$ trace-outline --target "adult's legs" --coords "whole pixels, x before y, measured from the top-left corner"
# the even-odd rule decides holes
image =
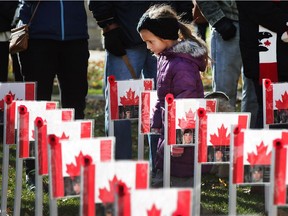
[[[211,50],[212,62],[212,73],[213,81],[212,86],[214,91],[221,91],[227,94],[230,99],[230,103],[234,108],[236,104],[238,82],[241,72],[242,63],[239,46],[239,35],[238,30],[235,37],[227,41],[224,41],[219,33],[212,27],[211,40]]]
[[[256,126],[256,122],[258,110],[258,106],[257,97],[255,92],[255,88],[252,80],[247,78],[242,72],[242,84],[243,82],[242,89],[242,96],[241,111],[244,112],[250,112],[251,114],[250,128],[255,128]]]
[[[263,94],[262,85],[260,85],[258,80],[253,80],[254,88],[255,88],[255,92],[257,97],[258,107],[257,117],[256,119],[255,128],[262,128],[264,127],[263,112]]]
[[[7,82],[8,80],[8,73],[9,55],[9,41],[0,41],[0,82]]]
[[[52,96],[54,78],[56,74],[58,62],[58,57],[56,41],[50,40],[29,40],[29,46],[27,50],[19,53],[20,61],[21,72],[23,76],[25,82],[28,81],[37,81],[36,90],[36,100],[51,100],[51,94]]]
[[[77,40],[73,41],[59,42],[59,65],[57,69],[57,78],[58,78],[61,95],[61,104],[63,108],[74,108],[75,112],[75,119],[84,119],[84,113],[86,105],[86,96],[88,92],[88,82],[87,78],[88,64],[89,55],[88,42],[87,40]]]

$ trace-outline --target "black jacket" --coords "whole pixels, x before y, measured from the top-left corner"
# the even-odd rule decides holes
[[[29,37],[32,39],[49,39],[61,41],[66,41],[82,39],[89,39],[87,21],[87,16],[85,8],[85,0],[69,1],[56,0],[50,1],[44,1],[40,0],[39,6],[37,10],[29,28]],[[24,24],[28,24],[31,17],[37,5],[38,1],[25,1],[20,10],[20,19]]]
[[[244,68],[244,72],[247,77],[255,80],[259,80],[259,48],[258,43],[259,35],[258,33],[260,25],[276,33],[277,33],[277,56],[278,78],[279,81],[288,81],[288,71],[287,73],[288,63],[287,59],[288,53],[288,43],[284,43],[281,39],[283,33],[288,30],[288,26],[286,26],[286,22],[288,22],[288,1],[236,1],[239,13],[240,35],[240,46],[242,59]]]
[[[178,14],[185,13],[184,19],[190,22],[192,21],[192,13],[193,5],[192,1],[159,1],[161,2],[153,1],[99,1],[91,0],[89,4],[89,10],[92,11],[93,15],[97,22],[105,20],[109,23],[115,22],[120,25],[124,32],[126,40],[125,48],[144,43],[136,29],[138,22],[140,18],[144,13],[152,4],[163,3],[170,3],[174,7]],[[104,27],[101,24],[100,27]]]
[[[11,1],[7,1],[3,0],[5,1],[0,1],[0,32],[10,31],[12,26],[11,26],[15,13],[17,7],[19,2],[18,1],[18,0]]]

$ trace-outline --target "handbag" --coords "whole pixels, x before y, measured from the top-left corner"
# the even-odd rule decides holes
[[[11,29],[11,34],[10,39],[9,50],[10,54],[14,54],[25,50],[28,48],[29,32],[29,26],[35,14],[37,9],[40,2],[39,0],[32,15],[28,23],[19,27]]]
[[[29,32],[28,31],[28,24],[21,26],[17,28],[12,29],[11,31],[11,35],[9,47],[9,51],[12,55],[13,54],[26,50],[28,47]]]

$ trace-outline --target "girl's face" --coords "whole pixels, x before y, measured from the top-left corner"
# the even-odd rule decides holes
[[[144,29],[140,31],[140,35],[142,39],[146,44],[148,49],[152,52],[157,55],[166,49],[171,48],[169,47],[173,46],[176,41],[170,40],[162,39],[155,35],[151,32],[148,30]]]

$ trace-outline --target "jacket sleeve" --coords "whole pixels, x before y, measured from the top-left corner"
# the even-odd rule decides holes
[[[105,25],[115,22],[114,18],[115,14],[114,6],[112,1],[103,1],[91,0],[88,5],[89,9],[92,13],[94,18],[96,19],[97,23],[101,28],[105,27]]]
[[[14,1],[16,0],[12,1],[5,1],[1,2],[0,7],[0,17],[4,18],[2,19],[5,20],[12,21],[15,14],[16,9],[18,5],[18,1]]]
[[[209,23],[212,26],[225,16],[225,15],[220,6],[218,2],[216,1],[208,1],[196,0],[198,6],[202,13]]]
[[[287,29],[286,22],[288,22],[288,11],[287,2],[283,2],[263,1],[237,1],[237,6],[239,13],[242,13],[252,21],[250,22],[254,22],[274,32],[281,33],[285,32]],[[280,4],[286,4],[286,8],[282,8]]]

